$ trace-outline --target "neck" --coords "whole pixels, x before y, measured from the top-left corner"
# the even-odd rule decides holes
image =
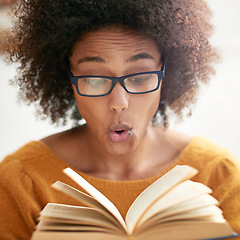
[[[86,173],[95,177],[111,179],[120,180],[140,179],[153,176],[157,174],[161,168],[158,166],[165,163],[166,158],[163,157],[161,164],[161,157],[156,149],[159,149],[159,146],[161,146],[161,142],[165,143],[164,134],[163,132],[161,137],[156,136],[156,129],[153,129],[154,127],[150,125],[142,138],[142,141],[133,149],[124,154],[113,154],[107,151],[94,137],[91,133],[89,129],[85,128],[85,141],[87,144],[85,145],[86,149],[84,160],[84,168],[82,162],[76,163],[78,169]]]
[[[158,127],[149,126],[143,138],[143,141],[138,144],[136,148],[123,154],[111,154],[103,148],[101,144],[94,139],[86,126],[82,126],[75,130],[72,130],[52,135],[41,140],[46,144],[60,157],[71,166],[81,171],[94,177],[116,180],[128,180],[148,178],[154,176],[163,171],[173,163],[191,139],[190,137],[174,131],[165,131]]]

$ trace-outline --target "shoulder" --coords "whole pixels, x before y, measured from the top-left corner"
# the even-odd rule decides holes
[[[180,164],[187,164],[192,166],[199,170],[199,174],[197,175],[196,180],[208,185],[212,188],[216,188],[218,185],[222,185],[223,182],[234,185],[240,183],[240,162],[232,155],[230,151],[204,138],[196,136],[198,137],[193,137],[182,153],[179,160]]]
[[[35,163],[38,162],[38,159],[42,158],[43,153],[42,149],[43,147],[41,143],[42,142],[34,141],[28,143],[20,148],[15,152],[5,157],[0,163],[0,167],[1,183],[5,180],[9,182],[10,181],[14,181],[14,178],[17,182],[18,181],[25,175],[26,171],[25,166],[35,166]]]
[[[35,163],[34,162],[36,161],[44,155],[43,146],[41,142],[39,141],[33,141],[26,144],[13,153],[5,157],[0,163],[0,170],[1,176],[8,173],[10,171],[4,171],[8,169],[10,170],[16,174],[19,172],[23,171],[24,165],[25,165],[29,162]]]
[[[30,186],[33,181],[38,181],[41,179],[49,179],[48,175],[51,176],[53,171],[56,171],[63,168],[65,166],[63,161],[61,161],[55,153],[51,151],[51,149],[41,141],[33,141],[28,143],[19,149],[15,152],[5,157],[0,164],[0,176],[1,174],[0,183],[2,186],[13,187],[16,185],[22,185],[26,187]]]
[[[5,167],[12,166],[20,166],[20,165],[24,166],[28,166],[28,165],[33,167],[34,164],[40,165],[44,162],[43,161],[39,161],[53,156],[54,154],[48,146],[41,141],[32,141],[28,143],[19,148],[18,150],[11,154],[5,157],[0,163],[1,169]]]
[[[231,166],[237,166],[239,165],[239,161],[235,158],[229,150],[205,138],[197,136],[196,136],[191,139],[186,147],[183,152],[182,155],[185,159],[193,161],[193,163],[195,159],[199,164],[202,163],[206,168],[206,166],[210,167],[210,165],[221,164],[225,164]]]

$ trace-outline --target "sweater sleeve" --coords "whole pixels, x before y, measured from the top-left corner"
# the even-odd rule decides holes
[[[239,164],[237,160],[230,156],[226,156],[216,167],[213,174],[211,175],[210,182],[210,187],[214,188],[213,196],[218,199],[220,208],[223,210],[223,214],[226,219],[234,230],[239,234],[238,238],[234,238],[235,240],[240,239],[240,169]]]
[[[0,239],[10,240],[21,239],[25,240],[30,239],[32,231],[33,231],[36,223],[36,220],[40,210],[40,207],[35,200],[37,197],[33,189],[33,183],[31,179],[24,170],[20,162],[16,160],[12,159],[6,159],[1,163],[0,172],[0,208],[1,206],[0,215]]]
[[[202,183],[210,187],[213,191],[212,195],[218,200],[219,206],[223,212],[223,215],[230,225],[239,236],[231,239],[240,240],[240,166],[239,162],[228,150],[221,147],[211,142],[204,138],[198,137],[194,137],[180,157],[178,163],[182,165],[185,164],[192,166],[199,170],[199,174],[192,179],[193,180]]]

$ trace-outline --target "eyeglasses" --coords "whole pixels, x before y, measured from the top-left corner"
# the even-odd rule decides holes
[[[156,71],[144,72],[118,77],[93,76],[74,76],[69,67],[68,68],[70,77],[72,82],[75,86],[79,95],[89,97],[98,97],[107,95],[111,92],[114,87],[116,82],[120,82],[126,91],[131,94],[143,94],[155,91],[159,88],[161,80],[162,80],[165,74],[165,62],[163,58],[163,64],[160,71]]]

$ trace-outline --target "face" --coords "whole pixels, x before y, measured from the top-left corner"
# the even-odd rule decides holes
[[[114,87],[111,93],[105,96],[97,97],[90,97],[80,96],[73,85],[74,94],[77,106],[80,113],[86,121],[87,125],[89,141],[96,144],[109,153],[113,155],[123,155],[134,151],[140,147],[148,136],[148,126],[158,107],[160,98],[160,87],[157,91],[145,94],[131,94],[126,92],[121,83],[117,82]],[[118,77],[143,72],[161,70],[161,55],[154,41],[139,35],[133,32],[124,31],[119,29],[103,29],[90,33],[86,34],[82,40],[75,43],[70,59],[70,66],[72,73],[76,76],[85,76],[83,75],[97,76]]]

